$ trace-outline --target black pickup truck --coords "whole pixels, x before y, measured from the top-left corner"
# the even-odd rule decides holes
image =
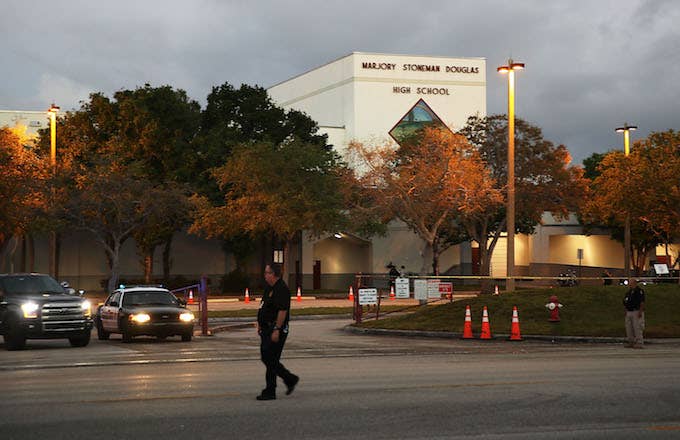
[[[91,317],[91,304],[66,285],[62,285],[48,275],[32,273],[28,274],[0,274],[0,333],[4,338],[6,350],[19,350],[25,347],[26,339],[41,339],[68,338],[71,346],[82,347],[88,345],[93,324]]]

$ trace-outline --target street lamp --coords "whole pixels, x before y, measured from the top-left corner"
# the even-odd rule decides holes
[[[48,111],[50,118],[50,137],[51,141],[50,146],[51,146],[50,153],[51,164],[54,173],[56,166],[56,115],[61,108],[52,103]]]
[[[630,212],[628,211],[626,215],[624,230],[624,276],[630,285],[631,270],[630,263],[631,234],[630,225]],[[628,157],[630,152],[630,131],[634,131],[637,130],[637,126],[630,125],[626,122],[623,126],[615,129],[616,133],[623,133],[624,137],[624,152],[626,157]]]
[[[50,119],[50,163],[52,170],[52,176],[56,175],[56,115],[61,108],[52,103],[48,111]],[[54,278],[58,277],[57,268],[57,256],[56,250],[57,244],[56,231],[52,230],[49,235],[49,272]],[[52,203],[54,203],[54,188],[52,188]]]
[[[515,92],[515,70],[524,70],[525,63],[518,63],[509,58],[507,65],[497,67],[499,73],[508,73],[508,182],[508,190],[506,219],[507,233],[507,282],[506,291],[515,291],[514,268],[514,263],[515,207],[515,165],[514,154]]]

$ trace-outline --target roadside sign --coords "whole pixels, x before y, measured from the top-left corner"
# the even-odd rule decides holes
[[[401,299],[407,299],[410,297],[409,282],[409,278],[395,278],[395,294],[396,298]]]
[[[441,298],[441,296],[439,288],[441,281],[438,279],[429,279],[431,280],[427,280],[427,295],[428,299],[437,299]]]
[[[669,274],[669,270],[667,265],[665,264],[654,264],[654,269],[656,274],[659,275],[667,275]]]
[[[373,305],[377,304],[377,288],[362,288],[364,289],[359,289],[358,293],[359,305]]]
[[[420,279],[416,279],[414,282],[414,298],[417,300],[423,300],[423,301],[427,300],[427,280]]]
[[[446,295],[447,298],[451,297],[451,296],[453,292],[453,283],[451,282],[440,282],[439,285],[439,291],[440,295]]]

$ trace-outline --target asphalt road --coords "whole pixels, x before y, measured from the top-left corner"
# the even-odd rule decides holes
[[[542,342],[469,341],[351,335],[340,330],[347,320],[294,321],[283,362],[303,379],[291,397],[280,391],[277,401],[259,402],[253,399],[263,386],[263,368],[258,359],[258,343],[252,329],[239,329],[185,343],[173,338],[163,341],[142,338],[128,345],[117,339],[93,342],[87,348],[71,348],[64,341],[29,341],[29,350],[8,353],[0,346],[0,438],[5,439],[171,439],[184,437],[206,439],[325,439],[388,438],[411,439],[460,438],[680,438],[680,344],[652,344],[644,350],[627,349],[618,344],[553,344]]]

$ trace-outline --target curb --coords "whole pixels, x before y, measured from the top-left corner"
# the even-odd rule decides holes
[[[421,337],[453,339],[462,339],[462,333],[438,331],[400,330],[356,327],[353,323],[342,328],[344,332],[360,335],[379,335],[388,336]],[[627,338],[611,337],[563,336],[539,335],[522,335],[522,340],[531,340],[555,342],[594,343],[600,343],[619,344],[627,342]],[[680,339],[676,338],[662,339],[645,339],[644,344],[680,343]],[[511,334],[494,334],[491,339],[500,341],[509,340]],[[477,338],[469,341],[482,341]],[[508,341],[511,342],[522,342],[520,341]]]

